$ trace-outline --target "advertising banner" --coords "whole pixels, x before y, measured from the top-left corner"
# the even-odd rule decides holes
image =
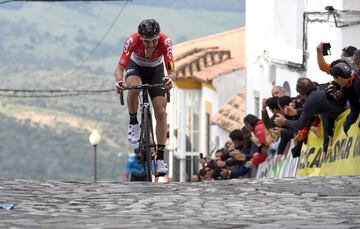
[[[329,145],[327,152],[323,152],[322,148],[323,142],[323,135],[322,124],[319,125],[320,136],[316,136],[313,131],[309,132],[306,144],[303,144],[296,174],[296,176],[329,176],[352,175],[360,175],[360,130],[358,125],[360,118],[358,118],[357,122],[352,125],[348,132],[347,136],[343,130],[343,124],[350,110],[347,110],[339,116],[335,123],[334,135],[332,140]]]

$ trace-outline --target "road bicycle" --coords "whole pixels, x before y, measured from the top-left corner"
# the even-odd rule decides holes
[[[157,152],[154,138],[154,134],[152,122],[152,118],[151,107],[149,99],[149,90],[152,88],[156,88],[161,87],[164,91],[164,96],[166,96],[168,102],[170,102],[170,94],[168,89],[165,89],[163,84],[140,84],[142,85],[130,86],[124,86],[123,90],[141,90],[140,97],[140,105],[141,117],[140,128],[139,149],[140,155],[137,155],[146,168],[147,177],[147,181],[151,182],[153,174],[156,178],[158,175],[156,169],[156,160],[154,160]],[[120,94],[120,101],[121,105],[124,105],[123,91],[118,94]],[[152,161],[154,161],[154,166],[152,165]]]

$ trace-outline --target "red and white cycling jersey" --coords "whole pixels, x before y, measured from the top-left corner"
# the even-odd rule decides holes
[[[172,42],[168,36],[162,33],[159,34],[159,39],[158,44],[152,54],[148,57],[145,56],[145,49],[142,41],[141,40],[141,36],[137,31],[127,38],[125,42],[124,48],[120,58],[119,63],[122,67],[126,68],[127,65],[130,59],[140,66],[147,67],[153,67],[157,66],[165,61],[165,65],[168,71],[174,69],[174,64],[172,52]]]

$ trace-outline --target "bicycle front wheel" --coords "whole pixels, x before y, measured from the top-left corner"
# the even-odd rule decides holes
[[[151,182],[152,180],[152,155],[150,143],[150,131],[151,131],[149,127],[149,115],[146,113],[145,112],[143,119],[143,141],[144,151],[146,159],[146,167],[147,177],[147,181]]]

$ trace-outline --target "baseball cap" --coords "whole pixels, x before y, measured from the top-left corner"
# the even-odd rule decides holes
[[[334,66],[330,68],[330,75],[335,76],[333,77],[349,78],[352,72],[351,68],[350,68],[349,64],[348,64],[344,62],[340,62],[334,65]]]

